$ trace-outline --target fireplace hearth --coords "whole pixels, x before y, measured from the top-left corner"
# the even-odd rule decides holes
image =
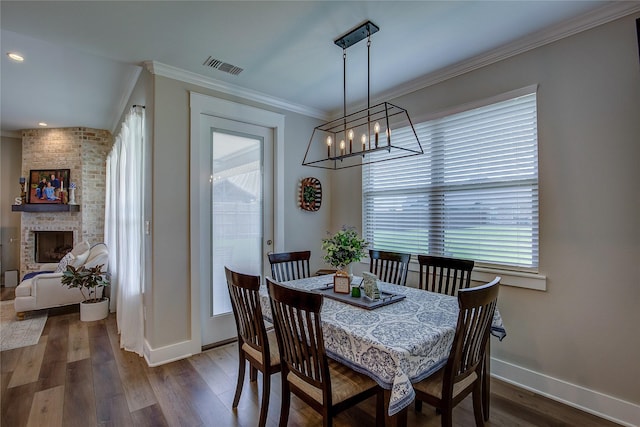
[[[35,237],[35,249],[34,258],[36,263],[46,263],[59,262],[73,247],[73,231],[34,231]]]

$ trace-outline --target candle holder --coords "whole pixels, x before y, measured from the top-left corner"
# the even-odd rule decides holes
[[[333,42],[343,49],[343,116],[314,128],[303,160],[302,165],[329,169],[341,169],[369,164],[382,161],[423,154],[423,150],[407,110],[387,102],[371,106],[370,97],[370,54],[371,36],[380,28],[368,20]],[[349,47],[365,39],[367,40],[367,108],[347,115],[346,82],[346,52]],[[353,140],[356,135],[361,135],[361,144],[354,147]],[[326,143],[326,158],[321,145]]]
[[[20,177],[19,180],[20,185],[21,193],[20,197],[22,204],[26,204],[26,186],[27,186],[25,177]]]

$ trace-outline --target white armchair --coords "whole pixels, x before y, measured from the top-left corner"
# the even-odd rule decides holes
[[[39,274],[24,280],[16,287],[14,305],[16,313],[19,319],[24,317],[24,312],[28,311],[62,306],[79,303],[84,300],[83,296],[78,288],[71,289],[66,286],[61,284],[62,272],[52,272]],[[107,271],[109,260],[109,256],[107,246],[103,243],[98,243],[91,248],[88,257],[83,265],[88,268],[93,267],[100,264],[104,265],[103,270]],[[50,263],[41,265],[40,271],[55,270],[58,264],[54,263]],[[100,289],[97,296],[102,297],[102,289]]]

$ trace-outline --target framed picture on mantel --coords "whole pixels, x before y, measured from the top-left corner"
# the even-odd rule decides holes
[[[29,179],[28,203],[35,204],[67,204],[67,187],[70,180],[70,169],[42,169],[40,170],[30,170]]]

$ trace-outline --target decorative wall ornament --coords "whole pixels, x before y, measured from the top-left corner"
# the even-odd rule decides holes
[[[316,178],[312,177],[309,177],[301,179],[299,187],[299,205],[301,209],[309,211],[317,211],[320,209],[322,198],[322,189],[320,181]]]

